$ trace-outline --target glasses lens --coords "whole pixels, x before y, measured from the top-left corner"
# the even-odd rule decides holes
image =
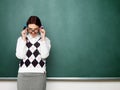
[[[28,32],[38,32],[39,28],[31,29],[33,28],[28,28]]]

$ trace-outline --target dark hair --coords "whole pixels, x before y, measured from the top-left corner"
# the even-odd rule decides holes
[[[30,24],[34,24],[40,27],[42,26],[41,21],[39,18],[40,17],[34,16],[30,16],[26,24],[28,26]]]

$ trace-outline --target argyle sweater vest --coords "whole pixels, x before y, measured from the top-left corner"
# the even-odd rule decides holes
[[[26,46],[27,50],[26,54],[23,60],[20,61],[19,66],[19,71],[17,72],[24,73],[45,73],[46,71],[46,60],[42,60],[40,52],[40,40],[41,38],[36,42],[33,44],[30,42],[28,38],[27,39]]]

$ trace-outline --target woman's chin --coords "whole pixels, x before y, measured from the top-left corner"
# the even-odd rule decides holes
[[[33,38],[37,36],[37,33],[30,33],[30,34]]]

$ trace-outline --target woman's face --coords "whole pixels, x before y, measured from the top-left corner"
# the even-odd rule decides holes
[[[28,34],[29,32],[32,37],[38,36],[37,35],[39,32],[39,26],[38,26],[34,24],[29,24],[27,30],[28,30]]]

